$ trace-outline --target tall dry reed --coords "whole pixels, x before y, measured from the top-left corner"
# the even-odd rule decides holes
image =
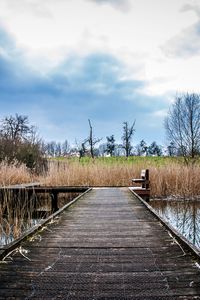
[[[89,160],[81,162],[77,160],[71,159],[67,159],[64,161],[51,161],[49,165],[49,171],[45,175],[34,177],[31,174],[24,165],[19,165],[16,163],[9,165],[5,162],[0,162],[0,185],[2,186],[38,181],[45,185],[87,186],[131,186],[132,184],[131,178],[139,178],[140,176],[141,169],[148,168],[150,171],[150,177],[151,197],[166,197],[170,196],[191,197],[200,195],[200,166],[199,164],[187,166],[176,160],[166,160],[164,157],[157,160],[147,158],[127,160],[125,159],[107,159],[101,160],[103,159]]]
[[[200,183],[199,179],[200,173],[200,165],[182,165],[173,163],[167,166],[163,166],[155,168],[150,168],[151,191],[152,197],[170,197],[168,196],[182,197],[186,198],[187,197],[195,197],[200,196]]]
[[[56,185],[79,186],[131,186],[132,184],[131,178],[139,178],[141,169],[148,168],[150,171],[150,177],[151,197],[167,197],[171,196],[184,197],[192,197],[200,195],[200,183],[199,179],[200,175],[200,165],[192,165],[186,166],[177,162],[170,161],[172,162],[159,165],[148,160],[136,161],[132,163],[124,160],[120,161],[114,161],[112,164],[104,162],[100,160],[90,161],[86,164],[82,164],[77,161],[69,161],[65,162],[52,162],[50,166],[48,174],[44,177],[40,177],[40,181],[45,185]]]
[[[2,161],[0,164],[0,186],[5,186],[9,185],[25,183],[34,181],[33,180],[33,177],[27,168],[24,164],[20,164],[16,162],[10,164],[9,165],[7,161]]]
[[[51,164],[49,170],[48,174],[44,177],[40,177],[40,179],[44,185],[56,185],[79,186],[129,186],[133,177],[140,173],[141,167],[140,165],[125,164],[118,162],[111,164],[102,163],[101,161],[95,160],[96,161],[91,160],[88,164],[82,164],[77,161],[70,162],[56,162]]]

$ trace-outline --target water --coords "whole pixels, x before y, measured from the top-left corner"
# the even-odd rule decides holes
[[[155,200],[151,200],[150,204],[158,213],[163,219],[167,221],[180,233],[188,240],[194,245],[200,249],[200,201],[184,200],[185,201]]]
[[[51,209],[52,208],[51,199],[49,195],[45,195],[43,194],[35,196],[32,198],[28,198],[27,194],[15,195],[9,192],[0,195],[0,246],[7,245],[20,237],[34,226],[39,224],[53,213]],[[60,193],[58,197],[58,208],[62,207],[80,194],[81,193],[66,193],[64,194]]]

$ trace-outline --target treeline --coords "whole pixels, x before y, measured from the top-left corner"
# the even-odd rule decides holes
[[[76,156],[80,157],[81,147],[78,145],[74,146],[70,146],[69,142],[66,140],[62,143],[53,141],[46,143],[44,147],[45,151],[45,155],[48,157],[65,157]],[[110,135],[112,136],[107,137],[107,143],[103,143],[98,146],[94,148],[93,153],[94,157],[111,156],[126,156],[126,153],[123,144],[115,143],[114,135]],[[130,152],[128,156],[160,156],[164,155],[175,156],[171,154],[173,153],[167,151],[167,149],[163,152],[163,147],[159,145],[154,141],[149,145],[143,140],[137,145],[132,147]],[[89,148],[85,148],[83,156],[83,152],[81,157],[86,156],[91,156]]]
[[[87,138],[80,142],[75,141],[75,146],[71,147],[68,141],[66,140],[62,143],[54,141],[49,142],[45,146],[45,151],[46,155],[50,157],[71,156],[76,156],[80,157],[89,156],[93,157],[112,156],[142,156],[154,156],[171,155],[172,151],[168,152],[164,151],[162,146],[158,145],[156,141],[153,141],[149,146],[143,139],[139,144],[135,146],[132,145],[132,140],[135,130],[135,120],[130,126],[127,122],[123,122],[122,127],[122,134],[121,138],[122,142],[121,144],[117,143],[116,142],[114,135],[106,136],[106,143],[99,144],[102,139],[94,137],[93,127],[90,120],[88,120],[89,124],[89,134]]]
[[[191,159],[193,162],[200,156],[200,95],[196,94],[190,94],[186,93],[176,97],[174,102],[171,106],[165,121],[165,127],[168,138],[168,146],[164,149],[154,141],[149,145],[143,140],[137,145],[133,147],[132,143],[132,139],[135,132],[135,120],[130,126],[127,121],[122,124],[122,129],[121,144],[116,142],[114,135],[106,136],[106,143],[100,144],[102,139],[95,137],[92,123],[88,119],[89,128],[87,137],[79,142],[75,141],[75,146],[71,147],[67,139],[62,143],[54,141],[46,143],[42,141],[38,135],[36,127],[30,124],[27,116],[18,115],[6,117],[0,121],[0,161],[6,160],[9,163],[18,162],[23,163],[33,172],[39,173],[47,170],[47,158],[61,156],[78,156],[80,159],[85,156],[90,156],[93,158],[97,156],[129,156],[133,155],[144,156],[159,156],[163,155],[174,156],[183,156],[187,164]]]

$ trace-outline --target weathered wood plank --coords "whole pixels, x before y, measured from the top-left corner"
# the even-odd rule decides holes
[[[63,213],[57,221],[47,226],[47,230],[39,233],[29,240],[21,242],[22,252],[16,252],[12,254],[12,261],[8,257],[5,264],[0,264],[0,299],[85,299],[110,299],[116,300],[127,299],[200,299],[200,270],[188,252],[185,254],[168,232],[137,198],[126,189],[111,189],[94,189]]]

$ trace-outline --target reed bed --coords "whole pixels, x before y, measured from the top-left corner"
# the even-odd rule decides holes
[[[0,186],[4,186],[16,184],[32,182],[33,180],[33,176],[24,164],[20,164],[16,162],[14,162],[11,164],[10,164],[6,161],[2,161],[0,164]]]
[[[39,176],[33,176],[23,164],[20,165],[16,163],[10,165],[6,162],[0,162],[0,185],[3,186],[36,181],[49,186],[61,185],[68,186],[131,186],[132,184],[131,178],[139,178],[140,176],[141,169],[148,168],[150,171],[150,175],[151,197],[168,197],[172,196],[181,197],[196,197],[200,195],[200,164],[198,163],[194,165],[185,165],[177,159],[166,158],[142,157],[118,158],[112,157],[114,158],[100,158],[93,160],[89,158],[86,158],[80,161],[77,159],[70,158],[62,160],[51,160],[49,163],[49,169],[47,173]]]
[[[100,159],[83,161],[82,163],[77,160],[55,161],[51,161],[48,173],[44,176],[40,177],[39,180],[45,185],[89,186],[132,186],[131,178],[139,178],[140,176],[141,169],[148,168],[150,171],[150,175],[151,197],[191,197],[196,197],[200,195],[200,181],[199,183],[200,168],[199,164],[186,166],[178,161],[163,158],[157,159],[130,159],[128,160],[124,159],[118,160],[114,158],[105,160]]]
[[[200,197],[200,183],[199,179],[200,171],[200,166],[198,165],[195,166],[191,165],[187,166],[178,164],[173,164],[164,167],[154,168],[150,168],[151,193],[152,197],[162,197],[187,198],[191,198],[189,199]]]

